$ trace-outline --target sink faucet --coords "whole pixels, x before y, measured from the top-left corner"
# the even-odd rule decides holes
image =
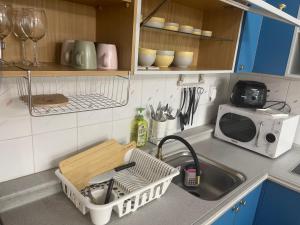
[[[194,161],[194,162],[196,169],[196,185],[199,185],[200,183],[200,167],[198,159],[196,154],[192,146],[183,138],[179,136],[174,135],[170,135],[165,137],[159,142],[158,146],[157,155],[156,153],[156,158],[163,160],[162,153],[162,146],[166,141],[171,139],[180,141],[182,143],[187,147],[191,154]]]

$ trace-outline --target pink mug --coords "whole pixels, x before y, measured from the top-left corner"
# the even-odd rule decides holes
[[[97,45],[97,65],[98,69],[109,70],[117,70],[118,68],[118,62],[116,45],[112,44],[106,44],[100,43],[98,44]]]

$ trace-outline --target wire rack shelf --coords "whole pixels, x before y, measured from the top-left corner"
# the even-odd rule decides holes
[[[79,112],[98,110],[126,106],[129,100],[130,80],[130,75],[126,76],[91,76],[69,77],[56,76],[46,77],[32,77],[29,70],[26,77],[17,78],[18,93],[21,100],[28,106],[30,114],[35,117],[55,115]]]

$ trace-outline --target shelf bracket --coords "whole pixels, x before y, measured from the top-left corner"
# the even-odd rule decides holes
[[[171,0],[164,0],[154,8],[148,15],[140,24],[140,26],[144,26],[151,18],[154,14],[156,14],[157,11],[165,4],[169,1]]]
[[[182,87],[198,87],[203,84],[205,83],[203,79],[202,74],[199,74],[198,77],[198,82],[194,83],[184,83],[184,75],[179,75],[179,78],[177,82],[177,86]]]

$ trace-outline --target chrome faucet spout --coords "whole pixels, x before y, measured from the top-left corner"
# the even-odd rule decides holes
[[[163,138],[158,145],[158,148],[157,152],[156,157],[157,158],[161,160],[163,159],[162,152],[162,146],[166,141],[171,139],[180,141],[182,143],[187,147],[191,154],[194,161],[194,162],[196,169],[196,184],[199,185],[200,183],[200,167],[198,159],[196,154],[192,146],[183,138],[179,136],[175,135],[170,135]]]

